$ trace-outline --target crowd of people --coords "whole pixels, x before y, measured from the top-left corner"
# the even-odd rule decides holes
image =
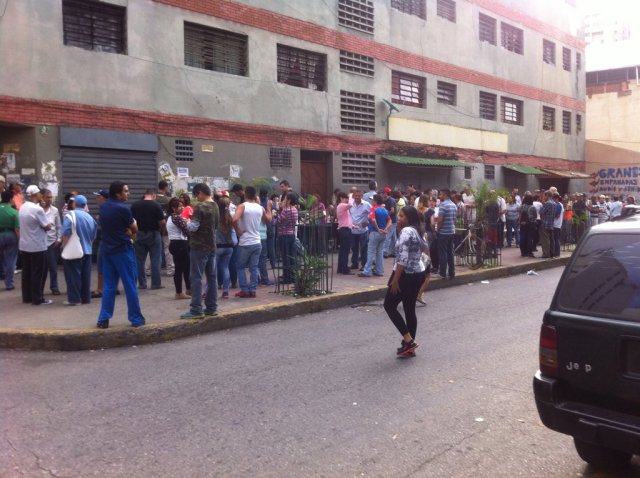
[[[384,276],[384,258],[395,257],[383,307],[403,338],[397,356],[413,357],[416,349],[416,303],[423,303],[432,272],[444,280],[456,277],[455,249],[462,231],[483,217],[486,239],[497,247],[519,247],[523,257],[531,257],[540,246],[542,259],[559,256],[561,241],[577,241],[590,225],[623,216],[626,206],[634,203],[633,197],[590,197],[582,194],[560,195],[556,188],[519,194],[517,188],[501,196],[492,191],[479,212],[473,190],[466,185],[461,193],[447,189],[419,191],[411,185],[403,192],[386,187],[379,190],[376,181],[369,182],[367,192],[353,186],[348,193],[336,189],[331,204],[325,207],[317,194],[301,198],[286,180],[280,182],[280,195],[235,183],[229,191],[213,192],[204,182],[194,186],[191,193],[172,197],[164,180],[130,205],[128,184],[116,180],[106,189],[94,192],[99,211],[89,214],[86,197],[76,192],[67,193],[62,211],[54,206],[52,192],[30,184],[23,194],[19,183],[6,188],[0,175],[0,273],[7,290],[13,290],[16,262],[21,269],[22,302],[40,306],[53,303],[43,295],[48,275],[51,295],[61,295],[57,269],[62,256],[66,293],[65,305],[78,306],[102,299],[96,327],[108,328],[122,281],[131,326],[137,327],[146,324],[140,306],[138,290],[162,288],[162,270],[173,279],[176,300],[189,300],[189,308],[180,318],[197,319],[217,315],[218,299],[229,300],[230,289],[237,288],[235,299],[257,298],[258,285],[293,284],[296,270],[297,229],[303,220],[313,223],[335,222],[339,247],[336,274],[364,277]],[[97,256],[97,287],[91,291],[92,258]],[[268,273],[281,266],[281,275]],[[404,318],[397,309],[403,303]]]

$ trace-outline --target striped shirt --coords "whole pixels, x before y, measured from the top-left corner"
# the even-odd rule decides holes
[[[457,212],[457,208],[453,202],[449,199],[447,199],[440,204],[438,214],[443,217],[442,223],[438,231],[439,234],[444,235],[451,235],[455,234],[455,221]]]

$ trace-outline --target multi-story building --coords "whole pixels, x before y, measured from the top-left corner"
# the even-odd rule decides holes
[[[576,9],[574,0],[289,0],[0,0],[0,142],[4,154],[1,166],[10,177],[39,183],[58,191],[73,189],[88,192],[106,186],[112,179],[126,179],[134,192],[155,184],[158,176],[170,179],[176,191],[203,179],[221,189],[236,178],[249,183],[254,177],[288,179],[297,191],[318,193],[326,199],[335,187],[363,186],[375,177],[381,185],[461,188],[464,181],[476,184],[485,180],[496,186],[532,188],[553,183],[566,191],[571,188],[570,180],[584,170],[584,135],[585,89],[583,57],[584,45],[573,30]]]

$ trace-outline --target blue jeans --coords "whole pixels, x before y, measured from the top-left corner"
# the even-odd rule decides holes
[[[359,234],[352,233],[352,250],[351,265],[353,268],[357,268],[360,262],[360,266],[364,267],[367,258],[368,240],[368,233],[367,232]]]
[[[161,269],[163,245],[161,236],[159,231],[137,231],[136,240],[134,245],[138,272],[138,281],[140,288],[147,288],[147,282],[145,272],[145,261],[148,253],[150,256],[152,287],[157,288],[161,287]]]
[[[254,244],[252,245],[238,246],[237,251],[236,268],[238,276],[238,280],[241,291],[255,292],[257,286],[259,274],[259,268],[258,266],[262,247],[261,244]],[[247,268],[249,268],[250,274],[250,282],[248,285],[245,270]]]
[[[295,248],[295,235],[282,235],[278,238],[283,267],[282,281],[285,283],[292,283],[294,280]]]
[[[518,247],[520,243],[520,235],[519,220],[517,219],[511,220],[507,219],[506,221],[507,243],[510,247],[515,235],[515,246]]]
[[[447,276],[447,265],[448,267],[448,274],[450,278],[455,277],[455,266],[453,250],[453,246],[454,234],[438,234],[439,264],[439,275],[443,277]]]
[[[103,289],[101,305],[98,322],[107,321],[112,318],[114,310],[116,292],[119,280],[122,280],[127,302],[128,312],[128,319],[132,325],[139,325],[143,323],[145,319],[142,315],[136,286],[137,278],[137,271],[135,255],[132,247],[125,251],[115,254],[102,254],[103,280]]]
[[[397,224],[393,222],[386,235],[384,244],[383,253],[384,256],[395,255],[395,245],[397,237],[396,232],[396,228]]]
[[[269,252],[270,254],[269,248],[268,239],[264,239],[266,240],[261,240],[261,251],[259,259],[259,269],[260,283],[265,285],[269,285],[269,276],[267,263],[270,261]],[[272,261],[271,263],[272,267],[273,265]]]
[[[366,275],[372,275],[373,262],[376,261],[376,275],[384,275],[383,254],[383,249],[386,239],[386,234],[381,234],[376,231],[369,231],[369,239],[367,255],[367,259],[363,273]]]
[[[218,275],[221,279],[222,288],[223,292],[229,292],[230,280],[230,276],[229,265],[230,261],[234,248],[230,247],[222,248],[218,247],[216,250],[216,258],[217,264],[216,264]]]
[[[45,281],[47,273],[48,272],[50,279],[50,291],[59,290],[58,281],[58,255],[60,250],[61,249],[54,244],[48,246],[47,253],[47,266],[48,266],[45,270]]]
[[[81,259],[63,260],[64,273],[67,286],[67,299],[69,303],[76,303],[88,304],[91,300],[91,269],[92,265],[91,260],[91,254],[85,254]]]
[[[15,232],[7,232],[0,234],[0,259],[2,259],[5,287],[10,289],[15,287],[14,277],[17,257],[18,253],[18,240]]]
[[[352,239],[352,233],[350,228],[346,227],[340,227],[337,232],[338,232],[339,243],[340,245],[338,259],[337,272],[341,274],[349,274],[349,266],[348,262]]]
[[[206,311],[213,312],[217,311],[217,285],[216,262],[216,253],[213,251],[190,250],[190,275],[192,295],[190,305],[190,309],[192,313],[198,314],[202,313],[202,281],[203,275],[207,278],[205,302]]]

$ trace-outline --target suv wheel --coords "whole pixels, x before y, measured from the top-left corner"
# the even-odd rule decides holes
[[[625,467],[631,459],[631,454],[624,452],[607,448],[599,445],[580,440],[574,437],[574,444],[578,454],[583,460],[593,467],[598,468],[619,469]]]

